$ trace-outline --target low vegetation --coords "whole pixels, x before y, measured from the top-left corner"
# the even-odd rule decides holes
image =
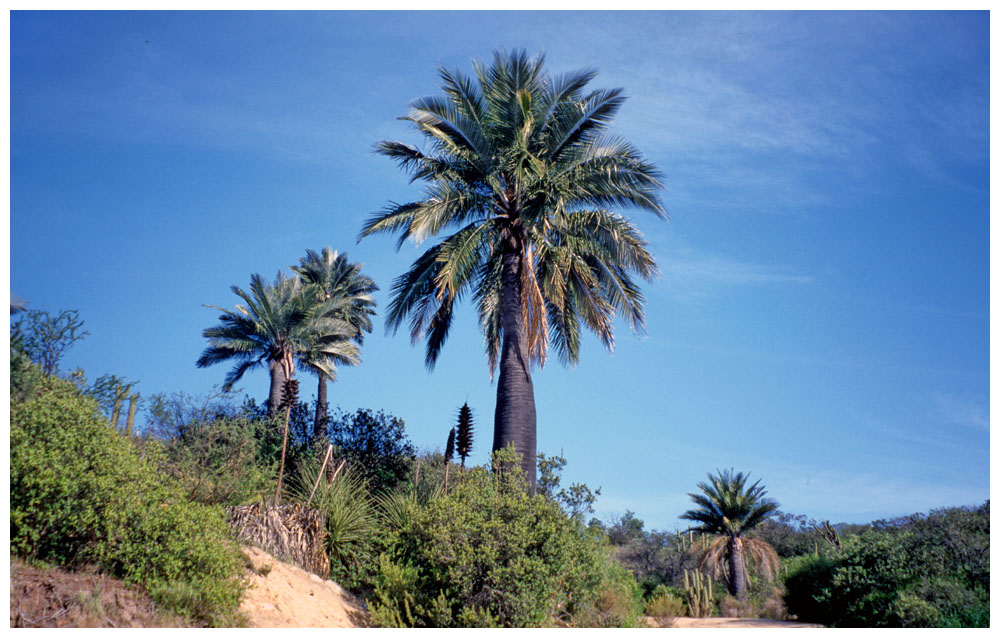
[[[793,619],[841,627],[989,627],[989,502],[977,508],[952,508],[864,525],[833,525],[778,511],[760,484],[735,471],[716,473],[691,496],[697,507],[683,516],[697,525],[681,532],[648,531],[632,511],[606,523],[591,518],[599,492],[581,483],[561,486],[564,456],[538,454],[539,478],[533,494],[512,449],[498,451],[484,467],[462,468],[475,437],[473,411],[463,404],[455,427],[441,434],[445,452],[416,452],[399,417],[367,408],[347,414],[296,401],[277,411],[225,391],[206,397],[154,395],[145,400],[146,426],[141,434],[108,422],[134,384],[108,374],[89,385],[82,370],[47,374],[38,361],[58,372],[62,345],[79,338],[81,322],[73,314],[68,336],[49,325],[44,337],[32,336],[32,322],[18,322],[11,338],[11,552],[21,561],[116,577],[153,603],[148,617],[201,626],[238,626],[245,565],[228,522],[236,511],[277,511],[272,504],[282,462],[287,478],[277,495],[282,511],[297,508],[310,516],[323,543],[310,567],[367,599],[373,622],[385,627],[632,627],[648,615],[661,627],[682,616]],[[96,599],[75,602],[85,623],[102,623]],[[53,605],[69,605],[65,598],[38,601],[42,616]]]
[[[242,560],[220,509],[191,501],[177,482],[165,480],[160,468],[165,459],[161,446],[151,440],[140,446],[117,432],[99,414],[97,404],[69,381],[50,376],[34,379],[30,398],[11,405],[11,550],[17,556],[69,566],[97,565],[107,573],[142,586],[164,607],[190,616],[207,625],[225,626],[240,622],[236,615],[242,588]]]

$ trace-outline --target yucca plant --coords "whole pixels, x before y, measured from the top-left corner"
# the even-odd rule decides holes
[[[467,458],[471,452],[473,437],[473,414],[466,401],[459,411],[457,429],[456,446],[456,450],[461,459],[461,469],[464,474],[465,471],[465,463]]]
[[[321,477],[310,505],[324,513],[326,534],[326,550],[332,564],[336,563],[347,569],[357,569],[360,561],[358,549],[371,533],[375,522],[373,509],[364,481],[352,474],[350,468],[345,468],[332,483]],[[295,501],[306,503],[317,481],[319,470],[318,465],[313,459],[306,459],[300,466],[297,472],[289,481],[290,494]]]

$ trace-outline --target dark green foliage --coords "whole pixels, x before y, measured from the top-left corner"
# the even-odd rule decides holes
[[[593,504],[601,493],[601,487],[593,492],[586,484],[574,483],[565,489],[560,487],[562,470],[566,464],[566,459],[561,455],[548,457],[543,453],[539,453],[537,457],[537,464],[539,475],[536,492],[560,504],[564,511],[571,516],[583,518],[585,514],[594,514]]]
[[[784,558],[813,553],[817,548],[825,543],[815,527],[817,523],[803,515],[796,515],[776,510],[770,517],[755,528],[751,533],[753,537],[761,539],[773,547],[779,557]]]
[[[330,435],[337,456],[346,460],[358,477],[366,482],[371,493],[391,491],[406,478],[415,450],[405,434],[405,422],[399,418],[381,411],[375,412],[368,409],[359,409],[356,413],[350,414],[338,411],[330,422]]]
[[[66,351],[76,342],[82,339],[90,333],[82,329],[83,321],[76,310],[62,310],[54,317],[44,310],[30,310],[25,313],[11,327],[11,342],[27,355],[29,359],[39,365],[44,375],[51,375],[57,373],[60,360]]]
[[[804,619],[840,627],[972,627],[989,625],[989,502],[977,508],[951,508],[873,524],[873,529],[845,539],[842,551],[796,559],[788,564],[786,603],[790,612]]]
[[[51,377],[41,381],[32,399],[11,405],[11,550],[15,555],[71,566],[94,564],[114,575],[144,586],[158,602],[207,624],[233,624],[243,586],[240,580],[243,562],[220,509],[189,502],[180,488],[161,471],[165,456],[156,441],[149,441],[140,449],[109,426],[99,414],[97,404],[69,382]]]
[[[378,622],[385,626],[452,627],[534,627],[554,624],[557,620],[593,626],[628,625],[636,618],[637,589],[630,575],[612,562],[600,538],[563,513],[557,505],[539,495],[528,495],[515,453],[508,449],[495,454],[495,468],[474,468],[448,493],[430,501],[425,507],[412,509],[406,526],[394,534],[390,550],[380,558],[377,586],[371,607]]]
[[[473,413],[466,402],[459,410],[457,428],[456,447],[456,451],[461,459],[461,466],[464,472],[466,459],[471,452],[473,439]]]

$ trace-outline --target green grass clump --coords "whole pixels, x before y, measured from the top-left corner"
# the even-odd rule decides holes
[[[114,430],[99,414],[97,404],[69,382],[50,376],[39,382],[28,400],[11,405],[11,551],[16,555],[68,566],[95,564],[108,573],[144,587],[160,605],[211,626],[239,624],[238,608],[244,585],[241,579],[243,562],[220,509],[190,502],[179,487],[162,472],[163,451],[154,441],[140,447]]]

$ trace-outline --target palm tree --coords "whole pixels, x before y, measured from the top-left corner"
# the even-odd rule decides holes
[[[334,299],[317,302],[318,288],[279,272],[275,284],[267,284],[259,274],[252,275],[249,292],[234,285],[231,290],[246,303],[232,310],[210,305],[205,306],[221,311],[220,324],[204,330],[203,335],[210,343],[196,363],[199,368],[230,360],[237,362],[224,379],[223,390],[228,391],[251,369],[267,365],[271,376],[269,394],[268,415],[276,415],[286,380],[294,375],[294,359],[306,362],[311,367],[333,375],[333,361],[351,354],[344,344],[354,337],[353,328],[344,320],[336,318],[336,313],[343,309],[343,301]]]
[[[432,368],[448,335],[456,302],[470,292],[477,306],[491,378],[499,366],[493,448],[497,451],[513,441],[532,489],[535,483],[536,419],[531,369],[544,364],[551,338],[564,365],[578,363],[581,324],[595,332],[610,351],[614,346],[614,315],[621,314],[636,333],[644,328],[644,301],[632,273],[649,280],[657,271],[644,239],[630,221],[607,208],[632,206],[665,217],[657,193],[661,187],[658,171],[629,143],[608,133],[608,126],[624,100],[621,89],[583,91],[596,72],[586,70],[553,77],[543,73],[543,57],[530,59],[522,52],[496,52],[491,65],[475,64],[475,79],[441,68],[444,96],[417,99],[407,117],[432,147],[427,153],[403,142],[381,141],[376,148],[427,185],[423,200],[391,205],[365,222],[360,237],[380,232],[399,233],[398,248],[407,238],[419,243],[441,233],[445,236],[416,260],[408,272],[396,279],[386,325],[393,332],[409,317],[413,342],[426,338],[426,366]]]
[[[702,566],[710,565],[717,576],[721,573],[725,575],[731,595],[742,598],[745,594],[747,583],[747,563],[748,559],[759,565],[766,576],[770,576],[777,564],[778,558],[772,547],[763,540],[744,536],[748,532],[758,526],[778,509],[778,503],[764,497],[766,493],[759,480],[747,488],[748,475],[727,470],[708,475],[709,483],[702,482],[697,485],[703,494],[688,494],[700,508],[685,512],[679,518],[702,523],[695,529],[718,537],[704,547]]]
[[[223,390],[228,391],[249,370],[267,362],[271,375],[268,409],[269,416],[276,415],[279,405],[285,410],[281,460],[274,500],[277,505],[281,494],[291,408],[297,400],[298,385],[294,378],[294,363],[296,358],[318,371],[331,375],[335,360],[358,355],[350,352],[353,329],[347,322],[337,317],[344,312],[344,301],[339,299],[320,300],[320,291],[315,285],[303,283],[299,278],[289,278],[279,271],[275,284],[270,286],[257,274],[252,275],[249,293],[234,285],[231,290],[247,303],[232,310],[208,305],[223,313],[220,317],[221,324],[203,331],[210,344],[197,361],[198,368],[235,358],[236,363],[225,379]]]
[[[363,343],[364,333],[373,331],[371,317],[375,315],[373,293],[379,290],[375,281],[360,272],[363,265],[349,262],[346,255],[326,247],[319,253],[309,249],[301,260],[299,266],[292,268],[304,282],[314,284],[321,290],[320,297],[325,300],[340,299],[345,303],[340,318],[350,324],[355,331],[352,340],[360,347]],[[327,435],[327,380],[336,381],[335,373],[329,375],[314,366],[309,366],[318,376],[317,402],[314,421],[314,440],[325,440]],[[359,358],[339,357],[332,363],[343,365],[356,365],[361,362]]]

